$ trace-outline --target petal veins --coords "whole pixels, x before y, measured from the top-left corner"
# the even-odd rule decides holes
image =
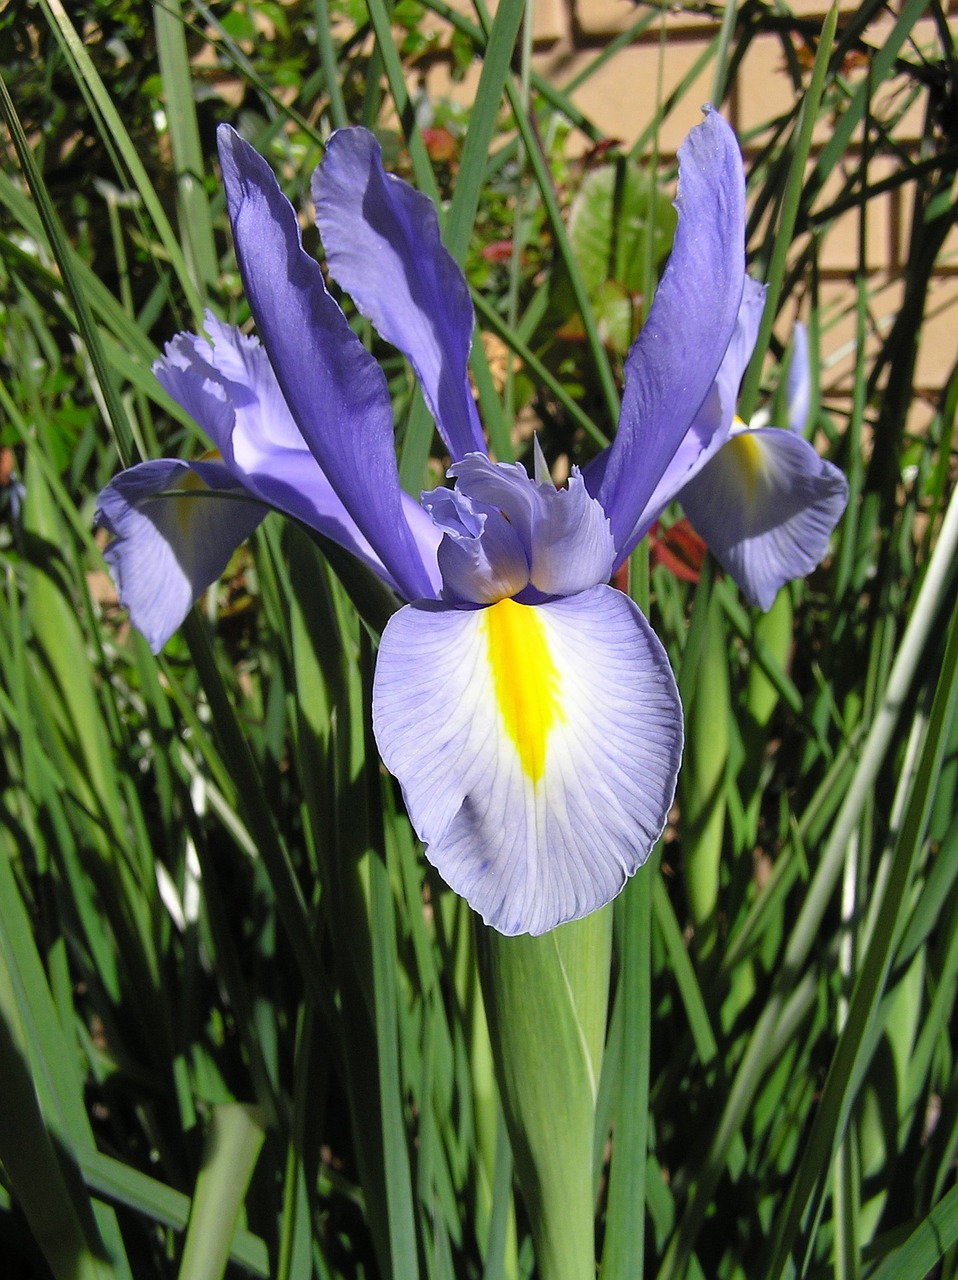
[[[594,910],[615,896],[646,858],[663,827],[673,795],[682,742],[681,706],[665,653],[638,609],[623,595],[604,585],[531,607],[511,602],[491,625],[505,628],[509,610],[528,608],[535,623],[519,622],[509,641],[492,650],[488,609],[454,609],[424,601],[407,607],[392,617],[383,635],[374,683],[373,721],[382,759],[402,785],[409,815],[441,877],[491,925],[504,934],[541,933]]]

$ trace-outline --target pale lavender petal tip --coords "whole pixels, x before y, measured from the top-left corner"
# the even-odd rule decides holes
[[[422,504],[443,536],[438,551],[438,563],[442,578],[444,600],[465,603],[490,603],[507,596],[514,596],[524,589],[529,579],[529,562],[517,530],[498,507],[471,499],[456,489],[436,489],[422,495]]]

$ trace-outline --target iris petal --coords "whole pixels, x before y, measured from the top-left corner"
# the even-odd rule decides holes
[[[409,527],[398,479],[389,396],[383,372],[350,329],[340,309],[326,291],[319,265],[303,251],[296,216],[265,161],[227,125],[218,129],[219,151],[238,262],[250,308],[286,401],[306,443],[342,503],[407,599],[435,596],[438,588],[438,568],[425,565],[422,552]]]
[[[767,286],[746,276],[736,325],[717,374],[713,392],[697,419],[697,431],[700,436],[710,439],[716,434],[727,435],[734,419],[740,386],[754,351],[765,306]],[[708,416],[713,394],[716,402],[709,423]]]
[[[614,545],[608,518],[600,504],[588,494],[583,477],[574,466],[565,488],[555,490],[551,484],[536,486],[540,509],[533,546],[531,582],[543,594],[570,595],[610,578],[614,556]]]
[[[420,382],[425,399],[453,460],[485,447],[466,372],[473,328],[473,310],[463,273],[441,243],[435,209],[427,196],[383,170],[378,142],[368,130],[357,128],[334,132],[312,182],[317,221],[330,273],[382,335],[408,358]]]
[[[620,563],[634,546],[636,523],[709,393],[736,325],[745,277],[744,250],[744,178],[741,157],[731,128],[712,110],[703,122],[692,129],[679,151],[678,218],[673,247],[646,322],[627,357],[621,415],[615,438],[604,463],[598,488],[590,475],[590,486],[609,515]]]
[[[739,386],[754,349],[765,301],[766,286],[746,277],[736,326],[710,392],[639,517],[626,544],[632,545],[642,537],[680,491],[725,444],[734,421]]]
[[[192,604],[223,572],[234,550],[247,538],[267,511],[238,486],[222,462],[187,463],[176,460],[162,459],[142,463],[117,475],[98,495],[95,522],[114,536],[104,552],[122,606],[128,610],[131,621],[156,654],[181,624]]]
[[[239,482],[256,497],[313,528],[353,553],[391,586],[398,587],[332,487],[298,430],[262,344],[224,324],[207,312],[205,324],[213,345],[196,335],[181,333],[168,344],[163,358],[154,365],[155,376],[170,396],[180,404],[213,440],[226,465]],[[425,512],[407,494],[401,497],[409,525],[426,563],[434,563],[440,535]]]
[[[687,517],[729,574],[734,578],[751,604],[768,610],[779,588],[788,580],[810,573],[825,556],[830,536],[847,503],[848,486],[844,476],[833,465],[819,458],[810,444],[792,432],[774,427],[738,431],[679,496]]]
[[[504,597],[517,595],[529,582],[529,562],[524,548],[514,527],[497,508],[473,501],[457,490],[438,489],[423,494],[422,502],[444,535],[438,551],[438,560],[443,582],[443,599],[469,603],[491,603]]]
[[[203,429],[226,460],[232,458],[247,474],[255,471],[258,462],[277,448],[308,451],[280,389],[264,348],[254,336],[245,335],[206,312],[203,326],[210,340],[190,333],[179,333],[166,346],[163,357],[153,365],[153,372],[163,387]]]
[[[609,578],[615,551],[608,518],[600,503],[589,494],[578,468],[574,468],[566,487],[557,491],[550,480],[533,482],[521,464],[494,464],[484,455],[472,454],[450,468],[460,492],[500,510],[515,530],[527,555],[531,585],[542,595],[570,595]]]
[[[681,707],[666,655],[639,610],[623,595],[603,585],[534,607],[507,600],[485,609],[463,610],[425,602],[405,607],[388,622],[380,648],[373,690],[373,724],[383,761],[401,783],[409,815],[440,875],[491,925],[504,934],[540,933],[598,908],[613,897],[645,859],[663,827],[673,795],[682,742]]]

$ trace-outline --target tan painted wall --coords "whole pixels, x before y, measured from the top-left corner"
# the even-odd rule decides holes
[[[578,106],[607,135],[631,145],[654,114],[657,103],[679,89],[679,106],[664,119],[658,134],[662,154],[673,153],[713,91],[713,61],[706,50],[719,31],[719,20],[676,4],[664,19],[666,40],[662,40],[662,20],[655,14],[647,30],[618,51],[571,96]],[[869,200],[864,227],[855,209],[822,229],[819,253],[821,313],[827,325],[823,337],[823,394],[838,406],[847,401],[854,360],[853,273],[863,264],[872,298],[869,320],[873,336],[885,331],[894,318],[901,296],[900,275],[909,235],[910,190],[906,187]],[[533,66],[556,86],[566,86],[612,41],[650,9],[624,0],[535,0]],[[764,34],[756,37],[737,71],[728,98],[728,114],[750,158],[769,137],[768,122],[794,106],[796,95],[778,36]],[[936,396],[958,358],[958,236],[953,236],[942,257],[921,333],[918,370],[919,394],[911,425],[918,429],[929,419]],[[474,66],[461,84],[452,85],[441,61],[428,70],[425,87],[430,96],[448,95],[467,102],[474,92],[480,69]],[[913,152],[922,128],[923,99],[905,112],[895,131],[896,140]],[[827,7],[821,0],[790,0],[792,12],[819,30]],[[896,160],[882,155],[867,162],[867,181],[870,186],[893,174]],[[867,44],[879,49],[895,17],[888,12],[862,33]],[[891,113],[898,110],[900,90],[893,83],[878,92],[876,108]],[[940,49],[931,17],[916,27],[917,44]],[[845,171],[863,166],[859,138],[842,160]],[[842,186],[842,173],[837,170],[817,204],[822,209]],[[865,73],[851,60],[846,74],[851,85]],[[588,144],[585,136],[573,133],[569,145],[580,150]],[[828,137],[827,119],[818,127],[817,147]],[[948,0],[947,10],[954,25],[958,0]],[[456,0],[464,13],[474,16],[470,0]],[[908,45],[906,55],[915,61],[916,50]],[[858,6],[844,3],[847,14]]]

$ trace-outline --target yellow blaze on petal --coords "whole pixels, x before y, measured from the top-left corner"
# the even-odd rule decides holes
[[[559,703],[558,674],[550,654],[542,623],[534,607],[522,605],[508,598],[484,609],[483,619],[488,645],[488,653],[496,700],[506,731],[516,747],[523,770],[534,784],[544,771],[548,735],[555,724],[563,719]]]
[[[189,498],[185,497],[176,501],[175,510],[181,533],[185,536],[189,535],[191,528],[191,519],[195,509]],[[178,487],[185,494],[202,491],[208,489],[206,482],[195,472],[187,469]],[[208,450],[201,455],[199,461],[205,462],[222,460],[219,450]]]
[[[748,499],[753,497],[757,481],[762,469],[762,460],[760,447],[747,431],[729,438],[726,447],[732,450],[734,459],[743,478]]]

